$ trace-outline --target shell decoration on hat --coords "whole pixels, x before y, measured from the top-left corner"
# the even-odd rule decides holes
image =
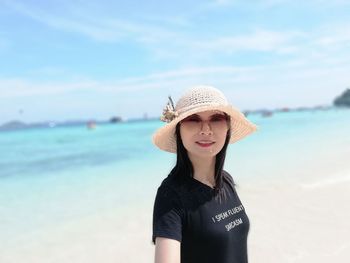
[[[168,123],[172,121],[172,120],[178,116],[178,112],[175,109],[174,104],[171,98],[171,96],[168,96],[169,100],[166,106],[164,107],[162,115],[160,118],[163,121]]]

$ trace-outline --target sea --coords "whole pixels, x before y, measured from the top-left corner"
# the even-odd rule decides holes
[[[0,262],[59,262],[60,257],[60,249],[64,241],[54,243],[56,239],[47,239],[44,234],[57,229],[66,229],[71,223],[90,217],[111,213],[125,217],[130,210],[134,211],[146,206],[142,211],[151,214],[151,208],[157,188],[175,164],[175,155],[160,150],[152,144],[151,137],[155,130],[165,124],[158,120],[144,121],[97,125],[93,130],[84,126],[41,128],[0,132]],[[226,158],[225,169],[232,175],[238,186],[257,181],[280,180],[303,180],[307,174],[312,174],[315,169],[324,167],[324,173],[338,174],[349,167],[350,145],[350,109],[340,108],[329,108],[300,111],[275,112],[270,116],[254,113],[246,117],[259,127],[258,131],[229,146]],[[46,248],[39,253],[29,252],[41,245]],[[74,262],[72,253],[61,262]],[[151,224],[145,226],[151,234]],[[114,239],[123,239],[118,236]]]

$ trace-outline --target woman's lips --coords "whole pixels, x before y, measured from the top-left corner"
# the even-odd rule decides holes
[[[208,141],[199,141],[195,143],[202,147],[209,147],[215,143],[216,142]]]

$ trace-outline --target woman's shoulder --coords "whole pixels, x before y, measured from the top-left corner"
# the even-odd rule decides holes
[[[179,183],[177,179],[173,176],[170,174],[165,178],[163,179],[159,187],[160,188],[164,188],[173,189],[173,190],[177,188],[178,186],[179,188]]]
[[[186,199],[188,199],[188,191],[184,190],[186,188],[175,178],[171,178],[173,177],[169,176],[165,178],[164,178],[158,188],[157,191],[155,199],[156,199],[156,203],[162,203],[163,205],[169,207],[167,206],[175,207],[180,210],[185,209],[186,203]]]
[[[222,175],[224,179],[228,180],[233,183],[234,183],[234,181],[231,175],[227,171],[223,170],[222,171]]]
[[[190,200],[192,200],[198,189],[198,185],[193,183],[191,179],[179,176],[174,176],[170,174],[165,178],[163,180],[158,188],[158,192],[162,193],[172,198],[177,199],[184,205]]]
[[[178,196],[179,193],[181,189],[181,184],[177,178],[176,178],[170,174],[165,178],[163,179],[158,188],[158,192],[166,193],[167,195]]]
[[[223,180],[227,182],[233,189],[234,191],[235,189],[236,184],[233,179],[233,178],[227,171],[223,170],[222,169],[222,174]]]

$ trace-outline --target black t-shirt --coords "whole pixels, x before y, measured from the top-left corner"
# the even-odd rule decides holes
[[[182,178],[182,180],[169,176],[164,179],[157,192],[154,205],[153,216],[153,230],[152,241],[155,245],[155,237],[164,237],[177,240],[181,242],[181,263],[248,263],[247,248],[247,238],[249,230],[249,221],[244,208],[236,192],[232,177],[225,171],[223,171],[223,191],[221,195],[215,195],[215,190],[209,186],[193,178]]]

